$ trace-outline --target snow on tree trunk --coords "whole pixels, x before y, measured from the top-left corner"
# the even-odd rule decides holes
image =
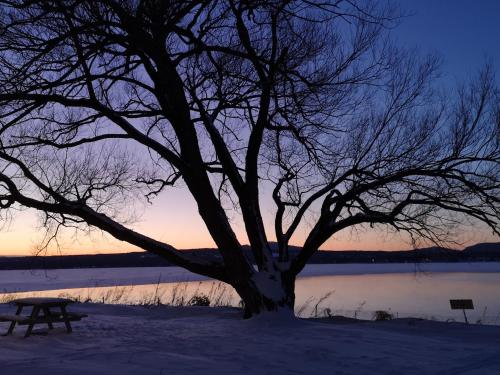
[[[261,271],[255,273],[247,280],[240,280],[233,286],[236,290],[242,299],[244,307],[244,318],[250,318],[255,316],[264,312],[289,312],[290,316],[294,314],[295,294],[295,277],[290,275],[289,273],[276,271],[276,272]]]

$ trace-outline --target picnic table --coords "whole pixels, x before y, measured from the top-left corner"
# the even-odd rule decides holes
[[[47,324],[49,330],[53,329],[53,323],[64,322],[68,333],[72,332],[71,321],[79,321],[88,315],[68,312],[66,306],[74,301],[60,297],[58,298],[32,297],[34,298],[24,298],[11,301],[17,308],[15,315],[0,315],[0,322],[11,322],[8,331],[4,336],[12,334],[16,324],[21,325],[29,325],[24,337],[30,336],[35,325],[40,324]],[[32,307],[30,316],[21,316],[24,307]]]

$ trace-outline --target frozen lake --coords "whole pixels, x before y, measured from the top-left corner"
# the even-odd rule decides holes
[[[375,310],[385,310],[398,317],[412,316],[440,320],[452,320],[463,321],[462,311],[451,311],[448,299],[473,299],[475,309],[467,312],[469,321],[500,325],[500,263],[439,263],[417,264],[355,264],[311,265],[306,268],[297,282],[296,295],[296,312],[301,316],[332,314],[371,319]],[[186,303],[194,295],[208,295],[212,303],[237,306],[240,300],[230,287],[174,267],[159,268],[72,269],[66,270],[0,271],[0,289],[5,293],[0,296],[0,301],[29,295],[68,296],[82,300],[121,304],[176,303]]]

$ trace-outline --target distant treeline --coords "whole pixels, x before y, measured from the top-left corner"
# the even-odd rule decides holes
[[[498,243],[483,243],[474,245],[461,250],[455,250],[437,247],[403,251],[319,251],[312,258],[310,263],[317,264],[344,263],[409,263],[432,262],[466,262],[489,261],[500,261],[500,242]],[[0,270],[26,269],[91,268],[134,267],[162,267],[175,265],[156,255],[142,252],[134,253],[85,255],[9,257],[0,257]],[[194,249],[186,251],[206,260],[221,260],[219,252],[212,249]],[[300,249],[296,247],[289,247],[292,258]],[[250,249],[246,246],[245,251],[249,259],[253,260]],[[272,249],[276,250],[275,243]]]

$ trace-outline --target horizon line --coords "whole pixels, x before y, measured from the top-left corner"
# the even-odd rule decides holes
[[[485,242],[478,242],[460,249],[456,248],[435,245],[415,248],[390,250],[391,249],[359,249],[355,250],[335,249],[320,249],[317,251],[338,252],[388,252],[409,251],[433,248],[440,248],[444,249],[462,251],[470,247],[482,244],[500,244],[500,242],[491,242],[487,241]],[[66,254],[61,253],[59,254],[42,255],[38,254],[15,254],[17,253],[4,254],[0,253],[0,258],[13,257],[35,257],[68,256],[103,255],[134,254],[132,253],[150,253],[147,251],[138,249],[138,250],[119,252],[86,252]],[[205,250],[217,250],[217,248],[211,247],[201,247],[197,248],[188,248],[176,249],[182,251]],[[301,248],[298,245],[289,245],[289,247],[294,247]],[[251,245],[245,244],[241,247],[248,247]]]

